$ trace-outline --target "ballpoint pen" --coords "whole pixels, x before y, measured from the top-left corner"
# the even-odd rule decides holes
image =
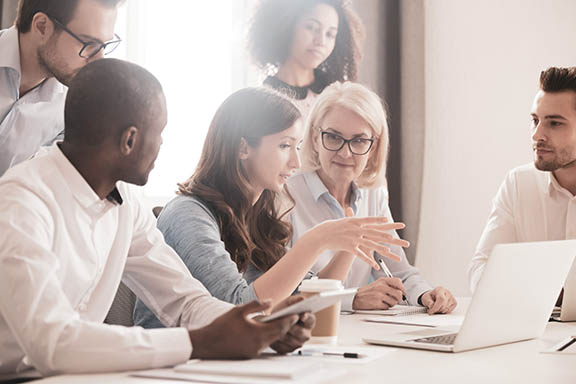
[[[377,261],[380,266],[380,267],[384,273],[385,273],[388,278],[393,278],[393,276],[392,274],[385,263],[382,258],[377,258]],[[408,303],[405,295],[403,293],[402,298],[402,304],[407,305],[408,305]]]
[[[305,350],[299,350],[296,355],[303,356],[339,356],[345,358],[362,358],[366,357],[365,355],[353,352],[343,352],[327,351]]]

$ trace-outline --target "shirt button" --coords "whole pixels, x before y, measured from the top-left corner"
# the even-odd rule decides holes
[[[86,304],[84,303],[83,303],[79,305],[78,309],[81,311],[85,311],[87,308]]]

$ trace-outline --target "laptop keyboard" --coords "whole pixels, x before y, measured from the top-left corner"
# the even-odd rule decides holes
[[[457,333],[452,333],[454,334],[448,334],[437,336],[421,338],[412,340],[412,341],[422,343],[436,344],[445,345],[450,345],[454,344],[455,339],[457,335]]]

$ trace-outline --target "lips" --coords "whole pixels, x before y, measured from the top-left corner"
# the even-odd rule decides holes
[[[317,58],[322,59],[324,56],[323,52],[319,50],[315,49],[308,49],[307,51],[311,54],[317,57]]]

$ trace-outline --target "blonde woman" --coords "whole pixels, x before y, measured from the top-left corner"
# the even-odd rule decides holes
[[[290,216],[293,232],[292,242],[295,242],[310,229],[325,221],[344,217],[351,209],[357,217],[384,216],[393,222],[388,204],[388,197],[385,177],[389,143],[387,117],[379,97],[361,84],[346,82],[332,84],[320,95],[307,121],[307,130],[302,151],[302,172],[290,179],[287,187],[296,204]],[[366,262],[357,261],[350,253],[328,251],[319,256],[312,269],[319,277],[328,276],[340,278],[348,287],[361,287],[351,302],[343,304],[351,309],[386,309],[400,302],[405,294],[409,304],[426,306],[429,313],[449,313],[456,307],[456,300],[447,289],[440,287],[433,288],[407,260],[402,248],[391,245],[391,251],[400,257],[400,261],[384,260],[393,276],[388,278],[382,270],[372,270]],[[399,237],[394,230],[393,237]]]

